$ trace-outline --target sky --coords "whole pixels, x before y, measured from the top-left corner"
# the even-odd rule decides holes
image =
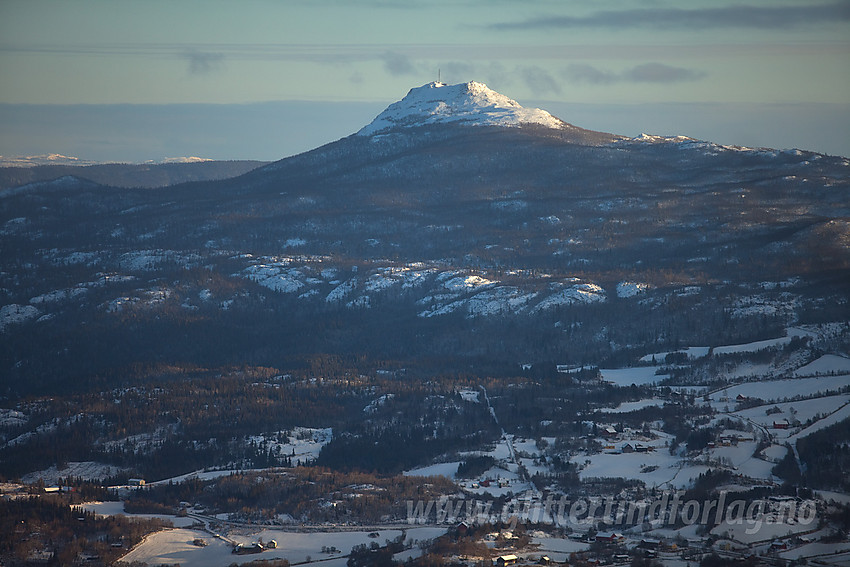
[[[542,108],[576,126],[633,136],[641,134],[686,135],[723,144],[806,149],[850,157],[850,0],[523,0],[167,0],[0,0],[0,156],[58,153],[90,160],[139,162],[180,156],[273,161],[352,134],[412,88],[439,79],[449,84],[477,80],[527,106]]]

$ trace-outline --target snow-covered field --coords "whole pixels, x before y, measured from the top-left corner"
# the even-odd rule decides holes
[[[670,377],[666,374],[657,375],[658,366],[649,366],[647,367],[638,367],[618,369],[599,369],[603,380],[613,383],[618,386],[629,386],[632,384],[641,385],[652,384]]]
[[[822,418],[829,416],[850,402],[850,395],[831,396],[760,406],[736,412],[733,414],[768,428],[772,434],[780,443],[798,433],[797,428],[781,429],[773,429],[773,423],[786,419],[790,422],[796,420],[805,424],[809,419]],[[767,411],[776,407],[780,412],[768,414]],[[816,430],[809,427],[803,435],[810,434]],[[845,408],[839,416],[843,415],[849,410]],[[812,427],[819,424],[815,422]]]
[[[850,386],[850,359],[840,356],[829,354],[823,356],[812,362],[798,369],[794,372],[794,376],[800,377],[805,376],[817,376],[837,374],[846,374],[845,379]]]
[[[551,537],[543,535],[534,535],[531,542],[532,545],[538,545],[535,555],[548,555],[553,561],[564,562],[568,559],[569,554],[586,550],[590,547],[588,543],[581,542],[564,538]]]
[[[789,524],[786,518],[778,518],[778,522],[770,523],[768,519],[773,520],[773,516],[761,517],[762,522],[738,521],[742,519],[734,516],[728,521],[723,521],[711,531],[715,534],[721,534],[728,533],[730,537],[736,541],[746,544],[753,544],[757,542],[767,542],[797,534],[811,531],[817,527],[816,521],[803,523],[792,520]]]
[[[739,442],[737,446],[719,447],[708,450],[711,459],[732,467],[738,473],[754,479],[774,480],[771,470],[775,466],[775,462],[770,462],[752,457],[758,444],[754,442]],[[782,446],[775,446],[784,454],[787,450]]]
[[[850,542],[836,543],[819,543],[815,542],[804,545],[779,554],[780,557],[787,560],[796,560],[802,558],[809,558],[817,556],[825,556],[818,559],[818,564],[827,565],[845,566],[850,565]]]
[[[170,522],[176,527],[190,527],[194,521],[191,517],[180,517],[171,515],[155,514],[127,514],[124,509],[124,501],[108,501],[102,502],[98,501],[94,502],[83,503],[79,507],[85,510],[101,516],[123,515],[134,518],[145,519],[161,519]]]
[[[576,456],[573,460],[582,467],[579,473],[581,480],[592,478],[623,478],[636,479],[645,483],[647,487],[672,488],[686,488],[701,474],[710,467],[700,464],[690,464],[677,455],[670,455],[665,443],[669,444],[672,439],[671,435],[658,431],[653,431],[659,437],[652,441],[641,441],[640,444],[656,448],[652,451],[627,453],[607,452]],[[618,451],[627,443],[634,445],[636,441],[621,440],[614,443]]]
[[[30,473],[22,476],[21,481],[27,484],[32,484],[42,479],[46,485],[54,485],[59,483],[60,479],[71,477],[80,478],[87,480],[100,480],[118,474],[122,470],[118,467],[111,465],[88,461],[90,462],[69,462],[62,469],[58,469],[55,465],[47,469]]]
[[[393,540],[403,533],[399,530],[381,530],[376,537],[370,537],[370,532],[365,531],[337,532],[288,532],[277,530],[241,530],[227,534],[228,538],[239,543],[249,544],[258,541],[268,542],[275,539],[278,548],[264,551],[260,554],[244,555],[233,554],[231,544],[206,532],[187,529],[171,529],[152,534],[120,560],[129,563],[135,561],[156,565],[179,563],[182,567],[225,567],[235,563],[240,564],[261,559],[287,559],[292,563],[322,560],[321,565],[342,567],[346,565],[346,556],[354,546],[376,542],[382,545],[388,540]],[[446,528],[423,527],[406,530],[406,541],[426,541],[444,534]],[[192,543],[197,538],[205,539],[207,546],[199,547]],[[340,551],[333,553],[321,552],[323,548],[335,548]]]
[[[439,463],[410,470],[403,473],[406,476],[420,476],[424,477],[433,476],[443,476],[450,479],[455,479],[459,463],[459,461],[454,461],[456,462]]]
[[[800,378],[781,380],[768,380],[743,383],[719,390],[710,396],[712,401],[734,402],[735,398],[739,395],[746,397],[762,398],[766,401],[777,402],[790,399],[798,396],[807,397],[828,392],[836,392],[842,388],[850,386],[850,374],[840,376],[825,376],[814,378]]]
[[[663,362],[669,354],[684,353],[689,360],[693,360],[705,357],[710,351],[710,347],[688,347],[675,351],[668,351],[648,354],[640,358],[639,361],[644,363],[648,363],[654,361]]]
[[[332,428],[315,429],[302,427],[296,427],[290,432],[282,432],[253,436],[248,439],[258,444],[265,443],[267,447],[283,456],[290,456],[294,466],[306,464],[318,458],[323,446],[330,442],[333,436]]]
[[[741,344],[718,346],[713,348],[706,346],[694,346],[674,351],[661,352],[646,355],[640,358],[640,362],[651,362],[653,358],[657,361],[663,361],[668,354],[683,353],[691,360],[704,357],[711,353],[715,355],[721,355],[747,353],[753,353],[767,349],[785,346],[795,337],[813,337],[817,335],[811,331],[800,328],[792,327],[787,329],[786,336],[770,339]]]
[[[751,353],[756,352],[770,348],[774,348],[783,346],[791,342],[793,335],[789,334],[788,336],[742,344],[715,347],[712,351],[714,355],[734,354],[743,353]]]
[[[846,404],[829,415],[815,422],[809,426],[794,434],[788,438],[788,442],[794,443],[801,438],[810,435],[815,432],[845,420],[850,419],[850,404]]]
[[[630,402],[624,402],[613,408],[603,408],[599,410],[608,413],[626,413],[646,408],[647,407],[658,407],[663,406],[666,400],[658,398],[649,398]]]

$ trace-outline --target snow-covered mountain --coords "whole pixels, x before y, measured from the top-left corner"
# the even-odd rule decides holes
[[[368,136],[385,132],[396,128],[427,125],[441,123],[461,122],[468,125],[507,126],[538,125],[556,129],[572,127],[544,110],[535,108],[531,109],[525,108],[515,101],[489,88],[483,83],[473,81],[450,86],[440,82],[432,82],[417,88],[411,89],[403,99],[391,105],[366,126],[359,131],[358,135]]]
[[[76,157],[55,153],[29,156],[0,156],[0,167],[31,167],[49,165],[82,166],[94,165],[98,162],[83,159]]]
[[[0,155],[0,167],[19,167],[56,166],[73,166],[109,165],[121,164],[124,162],[100,162],[92,160],[87,160],[72,156],[67,156],[56,153],[48,154],[28,156],[4,156]],[[147,164],[170,164],[197,163],[214,161],[213,159],[194,156],[180,156],[178,157],[168,157],[158,160],[148,160],[143,163]]]
[[[681,137],[626,137],[573,127],[541,110],[528,109],[476,82],[451,86],[435,83],[413,89],[358,133],[232,178],[141,189],[144,174],[160,172],[162,180],[187,179],[191,170],[213,168],[220,162],[129,167],[110,173],[105,166],[50,171],[60,182],[29,179],[0,194],[0,298],[2,337],[9,345],[0,355],[0,375],[24,377],[28,364],[39,366],[45,376],[84,375],[66,362],[121,366],[129,361],[187,360],[203,366],[213,354],[222,363],[239,363],[247,350],[271,366],[281,366],[280,357],[332,352],[371,352],[396,358],[480,356],[512,362],[537,356],[584,363],[583,350],[569,357],[551,354],[564,339],[599,358],[627,345],[650,343],[657,352],[680,344],[735,341],[807,318],[821,320],[845,310],[850,268],[850,160],[803,151],[781,151],[723,146]],[[93,176],[98,170],[109,176],[109,187]],[[15,169],[15,179],[41,168]],[[75,336],[67,357],[59,347]]]

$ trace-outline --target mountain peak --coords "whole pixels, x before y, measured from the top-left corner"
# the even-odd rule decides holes
[[[526,109],[517,102],[489,88],[483,83],[472,81],[451,86],[440,82],[432,82],[410,90],[404,98],[388,107],[369,124],[356,134],[365,136],[377,134],[401,127],[412,127],[438,123],[457,122],[472,125],[507,126],[516,127],[528,124],[538,125],[558,129],[569,127],[564,122],[541,109]]]

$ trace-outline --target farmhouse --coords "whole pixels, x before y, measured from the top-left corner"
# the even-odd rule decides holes
[[[233,548],[232,553],[241,555],[244,554],[252,554],[261,553],[264,549],[263,545],[259,542],[255,542],[250,544],[244,544],[240,543],[236,544]]]
[[[616,429],[612,426],[606,426],[600,430],[600,434],[605,437],[615,437],[618,433]]]
[[[788,429],[790,426],[790,422],[786,419],[784,419],[780,421],[774,421],[773,424],[773,428],[776,429]]]
[[[625,540],[623,535],[619,533],[615,532],[601,532],[596,534],[596,541],[611,543],[618,543]]]
[[[654,450],[654,448],[650,446],[644,445],[637,443],[627,443],[622,446],[621,451],[623,453],[635,453],[633,452],[644,453],[649,452]]]
[[[637,547],[640,549],[649,550],[658,550],[661,544],[661,541],[657,539],[643,538]]]
[[[515,565],[517,563],[518,559],[517,555],[513,554],[508,554],[510,555],[505,555],[501,556],[496,559],[496,565],[499,567],[503,567],[511,565]]]

